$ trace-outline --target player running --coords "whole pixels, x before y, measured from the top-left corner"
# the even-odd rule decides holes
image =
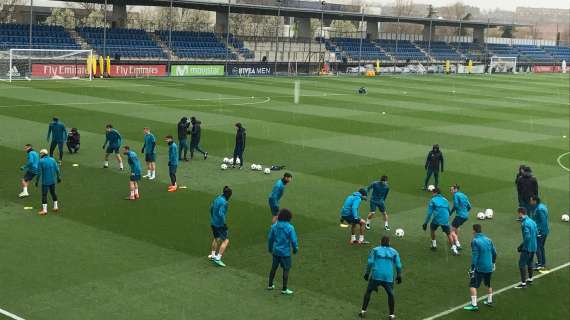
[[[61,164],[63,157],[63,146],[67,138],[68,133],[66,128],[64,124],[56,117],[54,117],[52,122],[49,124],[47,136],[47,141],[50,142],[50,135],[51,139],[49,155],[52,158],[54,153],[56,146],[57,146],[59,153],[59,161]]]
[[[211,222],[211,227],[213,234],[213,239],[211,247],[211,254],[207,257],[216,264],[221,267],[226,267],[225,263],[222,261],[222,257],[229,243],[228,234],[228,229],[226,224],[226,220],[228,212],[228,203],[232,195],[232,188],[225,186],[221,195],[217,196],[213,201],[210,208]]]
[[[173,135],[169,135],[164,138],[168,145],[168,159],[169,175],[171,182],[168,188],[168,192],[177,192],[177,179],[176,174],[178,163],[178,148],[173,139]]]
[[[536,223],[530,218],[527,215],[526,208],[519,208],[518,213],[521,223],[522,243],[518,246],[517,250],[520,254],[519,259],[519,267],[521,283],[514,287],[517,289],[522,289],[527,288],[528,285],[532,285],[533,281],[533,263],[534,255],[537,250],[537,246],[538,228]],[[527,270],[528,272],[528,279],[527,276]]]
[[[48,156],[48,151],[43,148],[40,152],[39,169],[36,180],[35,185],[38,186],[40,178],[42,182],[42,209],[37,213],[42,216],[47,214],[47,198],[48,190],[51,195],[53,202],[53,211],[56,212],[59,210],[58,205],[58,199],[57,195],[55,191],[55,184],[61,182],[59,167],[56,161],[52,157]]]
[[[290,173],[286,172],[281,179],[277,180],[273,187],[268,200],[269,206],[272,216],[272,224],[275,224],[278,219],[280,208],[279,202],[283,195],[285,190],[285,186],[292,181],[292,176]]]
[[[365,226],[367,230],[371,230],[371,220],[375,215],[376,207],[383,214],[384,220],[384,227],[386,231],[390,230],[388,219],[388,215],[386,209],[385,202],[389,192],[388,179],[387,175],[383,175],[379,181],[375,181],[366,189],[369,194],[372,190],[372,194],[370,200],[370,211],[367,217]]]
[[[461,250],[460,242],[458,236],[458,230],[468,219],[471,206],[469,199],[466,194],[460,191],[459,185],[455,184],[450,190],[453,196],[453,207],[450,214],[452,214],[456,211],[456,215],[452,222],[451,234],[452,247],[452,251],[457,251]],[[453,249],[455,246],[455,250]]]
[[[141,151],[145,156],[145,161],[147,165],[147,174],[142,177],[150,180],[154,180],[156,177],[156,155],[155,151],[156,147],[156,140],[155,136],[151,133],[150,128],[146,127],[143,129],[144,133],[144,143]]]
[[[472,253],[472,258],[471,267],[469,272],[470,280],[470,293],[471,301],[470,305],[464,307],[464,310],[473,311],[478,311],[477,300],[477,291],[482,281],[488,289],[488,295],[484,304],[491,307],[493,303],[493,290],[491,284],[492,273],[495,271],[495,264],[497,256],[496,250],[494,244],[487,236],[482,233],[482,229],[480,224],[474,224],[472,228],[474,236],[471,243]]]
[[[236,139],[233,156],[233,163],[232,168],[235,168],[236,162],[239,157],[240,162],[239,165],[239,169],[241,169],[242,168],[244,164],[243,155],[245,149],[246,141],[246,130],[242,125],[241,123],[237,123],[235,124],[236,130]]]
[[[346,227],[351,226],[351,236],[350,243],[355,244],[370,244],[364,238],[366,228],[365,227],[365,221],[359,217],[359,207],[362,200],[366,201],[367,191],[363,188],[362,188],[348,196],[345,200],[343,206],[341,210],[340,227]],[[356,239],[356,229],[359,225],[359,240]]]
[[[371,250],[369,255],[364,279],[368,282],[368,286],[364,296],[362,307],[359,317],[364,318],[366,314],[371,295],[373,291],[378,292],[378,287],[383,287],[388,297],[389,314],[388,319],[395,319],[395,301],[393,289],[394,277],[394,267],[396,270],[396,275],[395,279],[398,284],[401,284],[402,280],[401,274],[402,270],[402,265],[398,251],[390,246],[390,238],[384,235],[381,240],[381,245],[376,247]]]
[[[108,168],[109,166],[108,158],[111,153],[115,153],[118,163],[119,161],[119,165],[120,171],[124,169],[123,165],[123,161],[120,153],[120,149],[122,141],[122,138],[119,132],[109,123],[106,127],[106,139],[102,147],[105,151],[105,159],[103,168]]]
[[[18,195],[20,199],[29,196],[28,189],[29,184],[39,172],[39,156],[37,152],[33,149],[31,144],[27,144],[23,147],[27,154],[27,161],[25,165],[21,167],[21,170],[25,172],[21,182],[22,188],[22,192]]]
[[[135,152],[131,150],[129,146],[124,146],[123,151],[128,161],[131,170],[130,177],[129,185],[130,193],[129,197],[126,198],[126,200],[136,200],[140,198],[139,193],[138,181],[142,180],[141,179],[141,167],[140,162]]]
[[[179,144],[179,160],[190,161],[187,157],[187,153],[189,147],[187,139],[188,133],[188,129],[190,124],[187,117],[182,117],[178,123],[177,126]],[[182,156],[183,153],[183,158]]]
[[[294,292],[288,288],[288,277],[291,266],[291,250],[295,255],[298,251],[298,242],[296,232],[294,227],[290,222],[292,218],[292,214],[290,210],[286,209],[280,209],[278,216],[278,222],[271,226],[268,238],[268,249],[273,257],[272,265],[269,276],[269,280],[267,289],[271,290],[275,289],[274,280],[278,267],[281,266],[283,270],[283,281],[281,294],[290,295]]]
[[[534,269],[542,273],[547,272],[546,266],[545,245],[546,240],[549,233],[549,226],[548,209],[545,204],[543,204],[538,196],[532,196],[529,203],[533,209],[532,219],[537,225],[538,234],[537,239],[537,263]]]
[[[424,181],[424,185],[423,190],[427,190],[428,184],[433,174],[435,181],[435,187],[438,187],[439,181],[439,177],[440,169],[443,174],[444,168],[444,160],[442,152],[441,152],[438,143],[432,146],[432,150],[428,153],[425,164],[426,176]]]
[[[193,159],[194,151],[195,150],[203,154],[204,158],[204,160],[206,160],[208,156],[208,152],[204,151],[201,147],[200,145],[201,133],[201,121],[197,120],[195,117],[191,117],[192,129],[191,127],[190,157],[192,159]]]
[[[450,234],[449,220],[450,210],[449,203],[447,199],[441,195],[440,189],[436,187],[432,192],[432,198],[428,205],[427,213],[422,229],[426,231],[428,222],[430,225],[430,230],[432,242],[431,249],[434,252],[437,248],[435,231],[441,227],[442,231],[447,235],[450,246],[452,246],[452,251],[454,255],[459,255],[456,246],[452,242]]]

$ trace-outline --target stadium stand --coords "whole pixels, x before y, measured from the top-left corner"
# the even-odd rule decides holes
[[[360,38],[346,38],[338,37],[336,38],[332,38],[330,42],[332,42],[327,44],[327,46],[332,49],[333,45],[344,53],[344,57],[345,56],[354,61],[362,59],[363,60],[392,60],[382,49],[378,47],[372,42],[366,39],[362,39],[362,51],[360,51]]]
[[[442,41],[430,41],[432,42],[424,41],[416,41],[414,43],[430,56],[433,59],[437,61],[451,60],[452,61],[458,61],[463,59],[461,55],[453,48],[447,43]]]
[[[550,63],[554,61],[551,55],[549,54],[543,49],[534,45],[517,45],[513,46],[519,51],[519,62],[546,63]]]
[[[388,54],[398,61],[403,61],[407,60],[414,61],[427,61],[428,59],[425,53],[416,47],[411,41],[405,40],[390,40],[382,39],[377,41],[377,44]]]
[[[225,59],[227,54],[229,60],[236,60],[237,56],[231,49],[227,48],[225,44],[213,33],[209,32],[183,31],[173,31],[171,37],[171,47],[174,54],[181,59],[210,59],[221,60]],[[156,31],[155,33],[164,44],[168,45],[169,33],[168,31]],[[243,44],[234,41],[234,43],[243,48]]]
[[[326,46],[317,41],[310,39],[306,40],[292,39],[285,38],[276,43],[275,39],[263,38],[259,38],[254,41],[252,40],[245,40],[243,45],[254,53],[256,61],[261,61],[264,57],[270,61],[274,61],[277,53],[277,62],[284,62],[295,61],[299,62],[312,61],[318,61],[321,48],[326,51]]]
[[[518,57],[519,55],[519,51],[515,48],[507,44],[488,43],[486,46],[490,56],[505,57]]]
[[[32,31],[32,48],[37,49],[81,49],[80,47],[63,27],[59,26],[54,26],[34,25]],[[12,48],[29,48],[29,25],[13,24],[0,24],[0,50],[4,50]]]
[[[127,29],[113,28],[107,30],[106,39],[106,45],[107,55],[114,56],[120,56],[124,58],[166,59],[166,56],[162,49],[144,30],[138,29]],[[103,28],[89,27],[79,27],[75,29],[81,37],[99,54],[103,54],[103,50],[104,46],[103,41]]]
[[[560,61],[565,60],[570,63],[570,47],[554,46],[543,46],[544,51],[552,56],[554,60]]]
[[[465,60],[479,61],[483,61],[485,57],[486,53],[484,45],[478,43],[462,42],[449,43],[456,51],[462,55]]]

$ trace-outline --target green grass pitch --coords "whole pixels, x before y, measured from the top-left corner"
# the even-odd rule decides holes
[[[362,277],[369,248],[348,245],[349,231],[338,227],[339,209],[345,196],[383,174],[389,175],[391,190],[387,203],[392,229],[405,228],[406,237],[392,240],[404,263],[403,284],[396,287],[396,313],[400,319],[424,319],[468,301],[469,245],[474,213],[493,207],[495,219],[482,222],[484,230],[495,242],[499,256],[493,282],[495,290],[518,282],[516,247],[521,240],[519,224],[514,221],[516,202],[514,176],[519,164],[530,164],[538,178],[543,200],[550,209],[551,233],[546,244],[550,268],[570,262],[570,224],[559,221],[561,214],[569,211],[569,155],[559,157],[569,151],[569,75],[506,75],[502,76],[390,76],[375,78],[301,78],[301,104],[293,105],[294,78],[254,78],[162,79],[24,82],[0,83],[0,266],[0,308],[29,319],[356,319],[366,284]],[[265,174],[248,170],[220,170],[221,159],[233,151],[235,121],[247,127],[248,143],[245,155],[246,163],[283,164],[295,175],[281,203],[292,210],[300,241],[300,252],[294,259],[289,283],[296,295],[287,298],[265,289],[271,258],[266,249],[266,236],[271,220],[266,198],[280,173]],[[69,127],[79,127],[83,145],[78,155],[64,155],[63,183],[58,186],[61,213],[40,217],[35,214],[41,203],[38,189],[31,187],[31,198],[18,200],[20,167],[26,161],[22,146],[30,142],[38,149],[46,146],[47,123],[56,115]],[[423,162],[433,143],[439,143],[447,161],[441,184],[449,199],[448,186],[458,182],[476,207],[460,234],[465,249],[459,258],[449,255],[442,233],[438,234],[439,250],[431,253],[428,234],[421,230],[429,195],[420,190],[424,176]],[[444,319],[565,319],[570,312],[568,266],[537,280],[534,287],[525,291],[509,290],[495,297],[496,307],[473,314],[458,310]],[[128,191],[128,173],[120,172],[115,161],[108,170],[102,169],[104,125],[111,122],[122,134],[125,142],[140,151],[145,125],[151,128],[159,140],[157,182],[142,181],[140,202],[123,201]],[[164,135],[175,134],[176,123],[181,117],[194,115],[203,121],[202,144],[212,157],[179,165],[179,183],[189,188],[169,194]],[[211,200],[226,184],[235,188],[229,211],[230,245],[225,257],[228,268],[215,268],[207,259],[211,240],[208,209]],[[385,293],[373,294],[368,317],[381,320],[387,313]],[[379,218],[366,238],[377,243],[384,232]],[[361,97],[355,93],[360,86],[368,86],[369,94]],[[360,215],[368,210],[365,202]]]

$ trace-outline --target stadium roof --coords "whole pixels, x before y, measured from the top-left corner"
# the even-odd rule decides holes
[[[325,20],[361,20],[363,15],[359,12],[341,11],[316,8],[312,8],[283,6],[279,7],[276,2],[271,5],[262,4],[240,3],[231,3],[231,12],[236,13],[277,16],[279,10],[281,16],[308,18],[315,18],[320,19],[322,14]],[[442,26],[459,27],[460,23],[463,28],[491,28],[508,26],[521,27],[527,26],[521,24],[466,20],[461,21],[457,20],[444,19],[436,17],[402,17],[384,15],[370,14],[364,13],[364,20],[372,22],[396,22],[418,24],[431,24],[435,26]],[[227,12],[229,5],[227,1],[223,2],[214,2],[195,0],[172,0],[174,7],[178,7],[201,10]],[[171,0],[107,0],[108,4],[116,3],[121,4],[143,6],[170,6]],[[62,1],[73,2],[104,3],[106,0],[60,0]]]

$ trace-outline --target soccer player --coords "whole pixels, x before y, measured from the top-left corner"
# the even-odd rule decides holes
[[[281,294],[290,295],[294,292],[288,288],[288,278],[291,267],[291,250],[295,255],[298,251],[298,244],[296,232],[294,227],[290,222],[292,218],[292,214],[290,210],[286,209],[280,209],[278,216],[278,222],[271,226],[268,239],[268,249],[273,257],[272,265],[269,276],[269,280],[267,289],[271,290],[275,289],[274,280],[278,267],[281,266],[283,270],[283,281]]]
[[[120,170],[124,170],[122,158],[120,154],[120,147],[122,142],[122,138],[119,132],[109,123],[106,127],[106,139],[104,144],[102,148],[105,150],[105,157],[104,168],[108,168],[109,164],[108,160],[110,153],[115,153],[117,160],[119,163]]]
[[[48,151],[44,149],[40,150],[39,170],[35,184],[37,187],[41,177],[42,184],[42,209],[37,213],[42,216],[47,214],[47,196],[49,190],[53,201],[53,211],[56,212],[59,210],[58,205],[58,198],[55,191],[55,184],[61,182],[59,167],[56,161],[52,157],[48,156]]]
[[[278,219],[280,208],[279,203],[284,193],[285,187],[288,183],[290,183],[292,179],[292,175],[290,173],[286,172],[281,179],[277,180],[275,183],[269,196],[268,202],[272,216],[272,224],[275,224]]]
[[[468,219],[471,206],[469,199],[466,194],[460,191],[460,186],[456,184],[451,187],[451,192],[453,196],[453,207],[451,211],[451,215],[456,211],[456,215],[452,222],[451,235],[452,246],[452,250],[454,253],[461,249],[460,242],[458,236],[458,230]]]
[[[208,156],[208,152],[204,151],[201,147],[199,143],[200,143],[201,135],[201,121],[197,120],[195,117],[191,117],[192,128],[191,129],[190,155],[190,158],[193,159],[194,151],[195,150],[203,154],[204,158],[204,160],[206,160]]]
[[[383,214],[384,220],[384,227],[386,231],[389,231],[390,229],[388,221],[388,215],[386,211],[385,201],[389,192],[388,179],[387,175],[383,175],[379,181],[374,181],[367,189],[368,194],[372,191],[370,202],[370,211],[367,217],[365,228],[369,230],[371,229],[371,220],[375,215],[376,207]]]
[[[124,146],[123,151],[128,161],[131,170],[130,177],[129,185],[130,193],[129,197],[126,198],[126,200],[136,200],[140,198],[139,193],[138,181],[142,180],[141,179],[141,167],[140,162],[135,152],[131,150],[129,146]]]
[[[539,195],[539,191],[537,179],[533,175],[531,168],[526,165],[523,169],[522,175],[517,179],[517,192],[519,196],[519,207],[525,208],[527,213],[531,213],[532,209],[530,203],[530,197]]]
[[[536,223],[532,219],[527,216],[527,212],[525,208],[519,208],[518,213],[521,223],[522,243],[518,246],[517,250],[520,254],[519,259],[519,267],[521,283],[514,287],[517,289],[522,289],[527,288],[528,285],[532,285],[533,281],[533,261],[534,255],[537,250],[537,246],[538,228]],[[528,279],[527,276],[527,270],[528,272]]]
[[[432,192],[432,198],[428,205],[427,214],[422,228],[425,232],[427,228],[427,224],[430,223],[430,230],[432,242],[431,249],[434,252],[437,248],[435,231],[441,227],[442,231],[447,235],[450,246],[452,246],[452,250],[455,255],[458,254],[457,250],[451,239],[449,223],[450,209],[448,200],[441,194],[440,189],[436,187]]]
[[[237,123],[235,124],[236,130],[236,139],[234,151],[233,156],[233,163],[232,167],[235,168],[236,161],[239,157],[240,162],[239,166],[240,170],[242,168],[244,164],[243,155],[245,149],[246,139],[246,130],[241,123]]]
[[[373,291],[378,292],[378,287],[383,287],[388,297],[389,315],[388,319],[395,319],[395,301],[393,289],[394,277],[394,267],[396,270],[396,275],[395,279],[398,284],[401,284],[402,280],[401,274],[402,270],[402,265],[398,251],[390,246],[390,238],[384,235],[381,240],[381,245],[376,247],[371,250],[368,258],[366,270],[364,278],[368,282],[368,286],[364,296],[362,307],[359,317],[364,318],[366,315],[368,305]]]
[[[345,200],[343,206],[341,210],[341,227],[346,227],[351,226],[351,236],[350,243],[355,244],[369,244],[369,242],[364,239],[365,231],[365,221],[359,217],[359,207],[362,200],[366,201],[367,191],[363,188],[362,188],[348,196]],[[359,225],[359,240],[356,239],[356,229]]]
[[[80,148],[80,135],[77,128],[72,128],[69,133],[67,139],[67,143],[66,143],[68,150],[70,154],[75,153],[77,153]]]
[[[470,305],[464,307],[464,310],[473,311],[478,311],[477,300],[477,291],[482,281],[488,289],[488,293],[487,300],[483,303],[488,306],[492,306],[493,300],[492,301],[493,291],[491,281],[492,274],[495,270],[495,264],[497,256],[496,250],[494,244],[487,236],[482,233],[482,229],[480,224],[474,224],[472,228],[474,236],[471,243],[472,253],[472,258],[471,267],[469,272],[470,280],[470,293],[471,301]]]
[[[214,263],[221,267],[226,267],[225,263],[222,261],[222,257],[229,243],[228,234],[228,228],[226,224],[226,220],[228,211],[228,203],[232,195],[232,188],[225,186],[221,195],[217,196],[213,201],[210,208],[211,220],[211,227],[213,234],[213,241],[211,247],[211,254],[207,256]]]
[[[168,192],[177,192],[177,179],[176,174],[178,163],[178,148],[173,139],[173,135],[169,135],[164,138],[168,145],[168,159],[169,175],[171,182],[170,186],[168,188]]]
[[[545,244],[547,237],[549,233],[549,225],[548,210],[545,204],[543,204],[538,196],[531,196],[530,200],[530,204],[533,210],[532,218],[537,225],[538,232],[537,241],[537,263],[534,269],[542,273],[547,271],[546,267]]]
[[[54,117],[52,122],[49,124],[47,136],[47,141],[50,142],[50,137],[51,135],[51,140],[49,152],[50,157],[54,157],[53,156],[56,146],[58,147],[59,155],[59,161],[61,164],[63,157],[63,145],[67,138],[67,131],[65,125],[56,117]]]
[[[156,140],[155,136],[151,133],[150,128],[146,127],[143,129],[144,133],[144,143],[141,151],[145,156],[145,161],[147,165],[147,174],[142,177],[150,180],[154,180],[156,177],[156,155],[155,151],[156,145]]]
[[[190,124],[187,117],[182,117],[178,123],[177,126],[179,145],[179,160],[190,161],[187,157],[188,147],[188,143],[187,138],[189,126]],[[182,158],[182,154],[184,155]]]
[[[439,181],[439,177],[440,169],[443,174],[444,170],[444,160],[442,152],[441,152],[438,143],[432,146],[432,150],[428,153],[425,164],[426,175],[424,183],[424,187],[423,190],[427,190],[428,184],[433,174],[435,181],[435,187],[438,187]]]
[[[25,172],[21,182],[22,187],[22,191],[19,195],[20,198],[29,197],[28,188],[29,184],[39,172],[39,156],[37,152],[33,149],[31,144],[27,144],[24,146],[24,150],[27,154],[27,161],[25,165],[21,167],[21,170]]]

